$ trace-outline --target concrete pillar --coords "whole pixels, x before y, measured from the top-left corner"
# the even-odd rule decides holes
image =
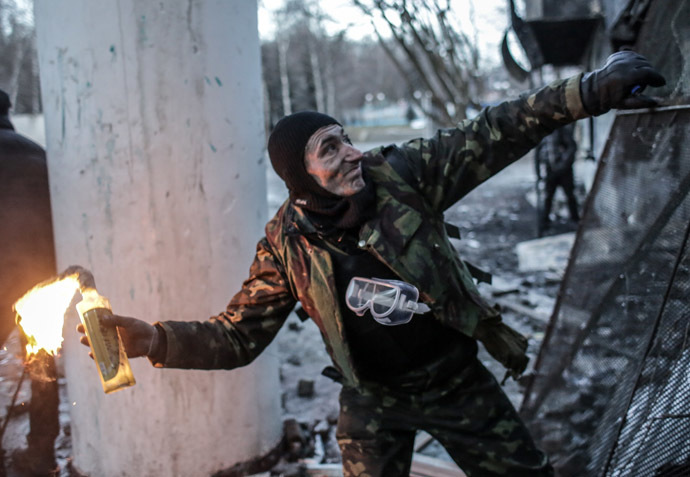
[[[58,270],[77,263],[93,271],[99,291],[110,299],[114,312],[151,321],[159,320],[203,320],[222,311],[245,277],[266,220],[264,142],[256,0],[167,1],[123,0],[112,2],[35,0],[35,11]],[[79,319],[72,310],[65,325],[64,361],[70,399],[74,464],[79,472],[92,476],[203,476],[266,453],[278,444],[281,429],[277,364],[269,352],[248,367],[232,371],[155,370],[145,359],[132,360],[137,385],[110,395],[103,394],[97,372],[73,331]]]

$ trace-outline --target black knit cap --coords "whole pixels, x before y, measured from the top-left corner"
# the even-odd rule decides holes
[[[0,91],[0,115],[8,115],[9,109],[10,109],[12,105],[9,96],[5,91],[1,90]]]
[[[320,128],[331,125],[341,125],[338,121],[328,115],[312,111],[302,111],[284,117],[278,121],[268,139],[268,152],[273,168],[286,184],[291,193],[292,199],[300,199],[312,202],[320,197],[331,198],[336,196],[319,186],[306,170],[304,163],[305,148],[310,137]]]

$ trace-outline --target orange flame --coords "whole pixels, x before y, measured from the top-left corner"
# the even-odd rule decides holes
[[[28,356],[38,353],[41,348],[54,355],[60,350],[63,339],[62,334],[65,313],[79,287],[78,275],[76,274],[46,284],[42,283],[34,287],[15,303],[13,307],[19,316],[18,323],[28,340],[26,347]]]

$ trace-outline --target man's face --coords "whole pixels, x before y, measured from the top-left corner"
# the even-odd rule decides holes
[[[344,197],[350,196],[360,191],[365,185],[362,173],[361,161],[363,156],[360,150],[353,147],[341,126],[334,124],[319,129],[311,136],[305,148],[305,166],[306,170],[322,188],[336,195]]]

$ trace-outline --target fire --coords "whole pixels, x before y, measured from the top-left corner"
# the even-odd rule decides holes
[[[26,336],[28,341],[26,348],[29,356],[38,353],[40,349],[44,349],[49,353],[55,355],[60,348],[63,340],[62,333],[65,313],[79,287],[78,275],[72,275],[52,282],[39,284],[28,292],[14,304],[14,308],[19,316],[18,323]]]

